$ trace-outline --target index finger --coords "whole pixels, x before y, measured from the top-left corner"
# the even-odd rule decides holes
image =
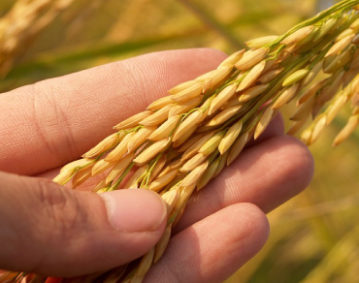
[[[211,49],[189,49],[159,52],[109,64],[62,77],[47,80],[11,91],[0,95],[0,140],[0,170],[23,174],[36,174],[59,166],[78,157],[101,139],[112,131],[112,126],[127,117],[145,108],[150,102],[159,97],[166,95],[168,89],[178,83],[192,78],[215,67],[225,57],[224,53]]]

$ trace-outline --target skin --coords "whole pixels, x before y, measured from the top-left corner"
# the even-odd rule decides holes
[[[225,54],[211,49],[192,49],[154,53],[25,86],[0,95],[0,209],[0,243],[8,243],[0,250],[0,268],[21,271],[32,271],[46,275],[70,277],[105,270],[125,263],[145,253],[158,241],[165,227],[165,206],[157,195],[149,191],[125,190],[107,193],[102,196],[84,191],[73,191],[54,184],[50,180],[65,163],[75,159],[110,133],[114,124],[143,109],[153,100],[164,95],[170,87],[215,68],[218,63],[225,58]],[[309,184],[313,170],[313,160],[308,150],[301,142],[284,134],[281,118],[277,116],[260,139],[246,148],[238,159],[207,187],[192,198],[163,258],[153,267],[146,278],[146,282],[220,282],[228,277],[258,252],[268,237],[269,225],[265,214],[302,191]]]

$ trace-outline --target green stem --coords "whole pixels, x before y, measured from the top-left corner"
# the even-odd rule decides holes
[[[131,162],[131,163],[126,169],[115,183],[114,185],[110,187],[108,191],[112,191],[117,189],[120,184],[130,171],[133,167],[134,166],[134,162]]]
[[[359,4],[359,0],[344,0],[323,11],[312,18],[302,22],[297,25],[288,31],[288,32],[281,36],[275,41],[273,43],[270,47],[274,47],[278,45],[282,40],[295,32],[303,27],[317,23],[326,18],[330,16],[331,16],[337,12],[341,12],[342,13],[351,8]]]
[[[202,21],[206,26],[210,28],[216,32],[221,36],[235,49],[239,49],[244,47],[245,46],[243,42],[237,38],[239,36],[235,36],[213,16],[197,3],[195,1],[187,0],[177,0],[180,2],[186,7]]]

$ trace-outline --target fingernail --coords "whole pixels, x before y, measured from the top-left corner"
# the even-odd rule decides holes
[[[104,193],[100,195],[104,200],[109,222],[116,230],[124,232],[134,232],[155,231],[160,227],[166,217],[166,207],[164,203],[156,193],[146,190],[140,190],[132,189],[130,190],[122,190]]]

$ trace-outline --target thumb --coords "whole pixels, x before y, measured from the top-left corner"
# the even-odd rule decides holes
[[[94,193],[69,190],[47,180],[13,175],[0,172],[0,238],[2,245],[0,253],[0,268],[17,271],[31,271],[46,275],[61,276],[75,276],[104,270],[121,265],[138,257],[147,252],[159,239],[164,229],[166,220],[166,207],[159,197],[155,193],[145,190],[123,190],[105,193],[100,196]]]

